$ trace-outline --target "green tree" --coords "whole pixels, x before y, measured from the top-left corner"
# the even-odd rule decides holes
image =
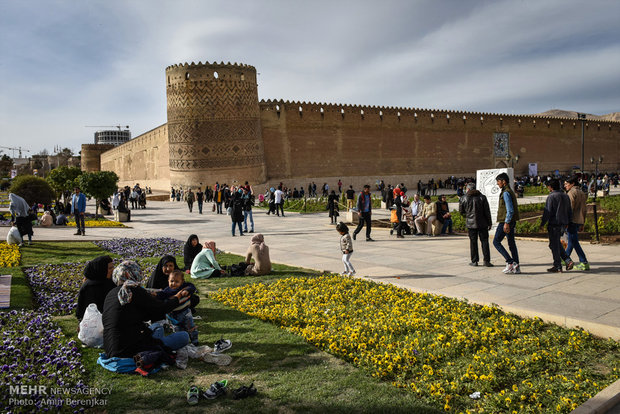
[[[47,204],[51,203],[54,196],[54,191],[46,180],[32,175],[22,175],[16,177],[13,181],[9,191],[18,195],[25,199],[28,204],[30,205],[36,202],[38,203]]]
[[[83,173],[79,167],[74,167],[60,166],[49,173],[46,179],[52,188],[56,193],[56,197],[59,198],[63,195],[65,200],[67,200],[77,182],[75,179]]]
[[[97,218],[100,201],[109,197],[112,196],[117,188],[119,178],[116,173],[109,171],[96,171],[94,172],[86,172],[81,174],[77,179],[78,184],[82,192],[86,195],[95,198],[96,202],[96,211],[95,218]]]

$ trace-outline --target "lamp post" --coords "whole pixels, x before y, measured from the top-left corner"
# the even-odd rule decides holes
[[[586,114],[577,113],[577,117],[581,120],[581,170],[583,175],[584,167],[584,147],[585,139],[584,141],[585,135],[585,126]]]
[[[594,157],[590,157],[591,164],[595,164],[595,173],[589,188],[594,188],[594,195],[593,208],[595,227],[595,235],[597,242],[600,242],[600,238],[599,234],[598,225],[597,206],[596,202],[598,190],[597,180],[598,178],[598,167],[603,161],[603,156],[599,156],[595,161]]]

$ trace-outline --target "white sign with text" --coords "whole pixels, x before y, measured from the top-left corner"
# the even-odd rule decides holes
[[[497,185],[496,178],[500,173],[507,173],[510,179],[509,183],[512,187],[514,180],[514,172],[513,168],[498,168],[496,169],[477,170],[476,175],[476,185],[478,190],[487,197],[490,207],[493,225],[495,228],[499,201],[499,195],[501,191]]]

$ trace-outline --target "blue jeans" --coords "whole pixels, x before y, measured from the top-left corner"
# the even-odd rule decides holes
[[[198,331],[195,326],[191,311],[192,310],[188,307],[177,312],[172,312],[167,315],[169,321],[173,324],[175,332],[183,332],[183,331],[188,333],[191,341],[194,345],[198,346]]]
[[[202,201],[198,201],[199,214],[202,214],[203,204],[203,202]]]
[[[497,250],[505,259],[506,263],[510,264],[515,263],[519,263],[518,253],[515,241],[514,235],[514,231],[516,223],[511,223],[509,233],[505,233],[503,228],[505,223],[498,223],[494,237],[493,244]],[[502,244],[504,237],[506,237],[508,241],[508,244],[511,254],[510,256]]]
[[[452,227],[453,223],[451,218],[446,218],[448,219],[444,219],[444,222],[442,227],[441,234],[445,234],[447,229],[449,233],[452,233]]]
[[[167,336],[164,336],[164,330],[161,324],[155,323],[150,325],[150,328],[153,332],[152,337],[156,339],[160,339],[164,344],[166,346],[173,350],[177,350],[189,344],[190,342],[189,334],[185,331],[173,333]]]
[[[583,250],[579,243],[578,234],[580,224],[570,223],[567,230],[568,236],[568,241],[566,250],[566,254],[570,260],[570,255],[573,249],[575,250],[578,256],[581,263],[588,263],[587,259]]]
[[[232,236],[235,236],[235,226],[238,225],[240,235],[243,235],[242,227],[242,223],[241,222],[237,222],[233,221],[232,224]]]
[[[252,211],[250,210],[248,211],[244,211],[244,232],[247,232],[248,230],[247,221],[248,217],[249,217],[251,225],[251,230],[253,233],[254,229],[254,224],[253,220]]]

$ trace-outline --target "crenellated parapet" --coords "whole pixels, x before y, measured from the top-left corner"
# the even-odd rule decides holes
[[[259,105],[261,112],[271,112],[279,118],[281,114],[285,113],[288,119],[295,117],[300,119],[313,120],[321,119],[335,121],[349,121],[354,120],[370,122],[405,123],[433,124],[458,127],[467,126],[472,127],[493,125],[499,128],[509,125],[518,128],[546,128],[571,129],[581,128],[581,121],[575,118],[517,114],[462,111],[439,109],[434,109],[378,106],[308,102],[304,101],[270,100],[260,100]],[[599,130],[620,131],[620,121],[585,119],[585,129],[595,128]]]

